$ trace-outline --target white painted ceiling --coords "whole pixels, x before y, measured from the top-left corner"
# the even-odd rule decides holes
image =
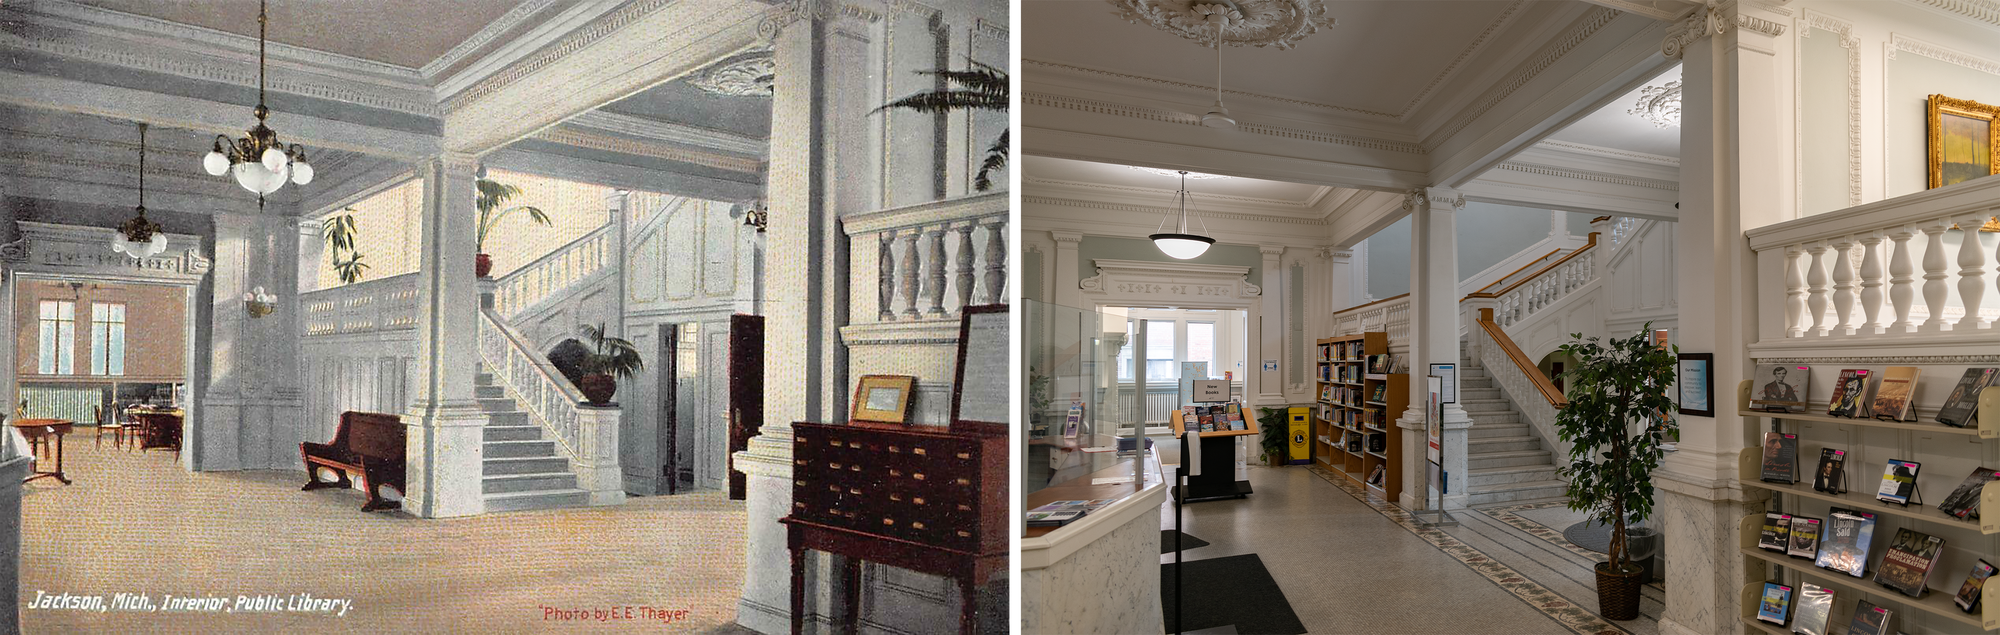
[[[1307,37],[1291,50],[1230,46],[1222,52],[1223,88],[1394,117],[1402,117],[1436,94],[1438,86],[1490,46],[1496,33],[1520,15],[1523,2],[1494,0],[1358,1],[1327,2],[1327,15],[1338,20],[1338,25]],[[1179,36],[1119,19],[1112,4],[1098,0],[1026,0],[1022,5],[1023,61],[1059,63],[1168,81],[1212,87],[1216,79],[1215,51]]]
[[[1179,178],[1148,173],[1123,165],[1029,155],[1023,157],[1023,191],[1030,195],[1073,200],[1136,205],[1171,210],[1177,207],[1176,195],[1181,183]],[[1323,219],[1356,192],[1343,188],[1234,177],[1214,179],[1188,180],[1186,186],[1190,194],[1190,210],[1197,212],[1227,212],[1258,215],[1282,219]]]
[[[755,139],[769,139],[773,101],[771,97],[761,95],[751,96],[721,95],[708,92],[694,86],[689,80],[692,75],[667,82],[599,108],[603,111],[718,131]]]
[[[1640,101],[1640,93],[1644,87],[1661,86],[1681,79],[1681,67],[1675,66],[1669,71],[1645,83],[1643,87],[1619,97],[1587,116],[1551,135],[1549,139],[1676,158],[1680,156],[1680,126],[1671,126],[1662,128],[1639,116],[1627,113]]]
[[[430,63],[519,4],[521,0],[272,0],[269,4],[269,37],[271,41],[416,69]],[[252,37],[258,35],[257,0],[73,0],[82,4]]]

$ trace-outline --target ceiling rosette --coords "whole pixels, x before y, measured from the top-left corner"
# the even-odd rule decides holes
[[[1227,19],[1220,40],[1238,46],[1273,46],[1279,49],[1290,49],[1299,41],[1323,28],[1331,28],[1337,21],[1328,16],[1322,0],[1107,0],[1119,9],[1119,17],[1133,23],[1147,25],[1211,47],[1216,39],[1216,27],[1211,24],[1211,15]]]

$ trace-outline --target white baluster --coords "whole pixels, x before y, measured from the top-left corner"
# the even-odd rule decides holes
[[[1785,248],[1787,297],[1786,310],[1786,327],[1787,337],[1802,337],[1804,333],[1802,320],[1806,307],[1805,299],[1806,287],[1803,259],[1803,252],[1800,245],[1790,245]]]
[[[893,300],[896,292],[895,279],[896,266],[893,247],[896,230],[886,230],[878,234],[879,250],[878,321],[894,321],[896,316],[893,306]]]
[[[945,317],[943,306],[945,294],[946,272],[945,225],[939,225],[926,232],[929,249],[929,255],[925,262],[926,282],[926,293],[928,301],[926,316],[933,318]]]
[[[1883,268],[1881,262],[1881,254],[1878,248],[1884,238],[1880,232],[1874,232],[1866,235],[1860,239],[1864,249],[1859,269],[1861,278],[1861,304],[1865,322],[1861,328],[1861,333],[1869,335],[1878,335],[1884,333],[1884,326],[1879,319],[1883,301]]]
[[[1965,315],[1954,325],[1953,330],[1970,330],[1987,328],[1990,322],[1980,315],[1980,309],[1986,284],[1984,277],[1985,254],[1978,237],[1979,229],[1986,222],[1987,214],[1982,212],[1960,216],[1954,219],[1961,230],[1961,243],[1957,259],[1959,267],[1957,286]]]
[[[972,243],[972,233],[976,226],[972,221],[958,227],[958,246],[956,280],[957,289],[956,296],[957,304],[954,310],[962,311],[964,307],[971,305],[975,282],[974,267],[975,258]]]
[[[901,236],[903,244],[903,257],[899,264],[899,274],[902,278],[901,283],[901,293],[904,299],[904,309],[901,314],[905,318],[918,319],[922,316],[919,307],[919,278],[922,259],[918,249],[919,228],[913,228]]]
[[[1924,271],[1923,297],[1930,315],[1919,328],[1919,332],[1941,332],[1950,330],[1950,325],[1945,321],[1943,316],[1949,288],[1945,280],[1949,275],[1947,271],[1947,261],[1943,243],[1943,235],[1949,225],[1945,219],[1936,219],[1920,228],[1928,237],[1922,263]]]
[[[1007,216],[995,217],[992,223],[986,226],[987,231],[985,297],[985,304],[999,304],[1005,302],[1005,288],[1008,259],[1005,242]]]
[[[1807,271],[1808,289],[1808,310],[1812,325],[1808,332],[1811,337],[1825,337],[1829,331],[1826,324],[1827,294],[1827,275],[1822,260],[1829,248],[1823,241],[1809,246],[1807,250],[1810,255],[1810,263]]]
[[[1911,333],[1916,331],[1915,325],[1911,322],[1910,315],[1914,293],[1913,285],[1914,279],[1908,244],[1913,235],[1909,227],[1898,227],[1890,236],[1893,246],[1889,267],[1890,275],[1890,293],[1891,303],[1895,313],[1895,321],[1889,326],[1892,333]]]
[[[1851,238],[1843,236],[1834,240],[1833,246],[1835,253],[1832,276],[1835,282],[1833,301],[1837,318],[1833,333],[1840,335],[1853,335],[1855,331],[1853,319],[1854,291],[1856,278],[1853,264],[1851,260],[1853,243]]]

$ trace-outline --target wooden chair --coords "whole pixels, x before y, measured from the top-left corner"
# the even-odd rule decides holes
[[[101,447],[102,437],[106,431],[110,431],[114,437],[114,448],[123,448],[128,434],[133,428],[129,422],[120,421],[114,409],[104,406],[95,407],[97,425],[94,440],[94,447]]]

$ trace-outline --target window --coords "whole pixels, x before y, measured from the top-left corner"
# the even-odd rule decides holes
[[[1134,349],[1133,344],[1136,332],[1136,320],[1127,320],[1126,337],[1117,355],[1118,377],[1120,381],[1131,381],[1135,379]]]
[[[74,374],[75,302],[45,300],[40,302],[39,326],[40,330],[40,354],[38,368],[39,374]]]
[[[1176,380],[1179,376],[1176,360],[1176,330],[1177,322],[1170,320],[1146,320],[1147,332],[1146,353],[1147,363],[1147,379],[1149,383]]]
[[[91,375],[121,376],[125,374],[125,348],[126,306],[122,303],[93,303],[91,329]]]
[[[1210,379],[1222,378],[1222,369],[1218,368],[1215,352],[1215,324],[1211,322],[1187,322],[1187,349],[1186,362],[1207,362],[1207,371]]]

